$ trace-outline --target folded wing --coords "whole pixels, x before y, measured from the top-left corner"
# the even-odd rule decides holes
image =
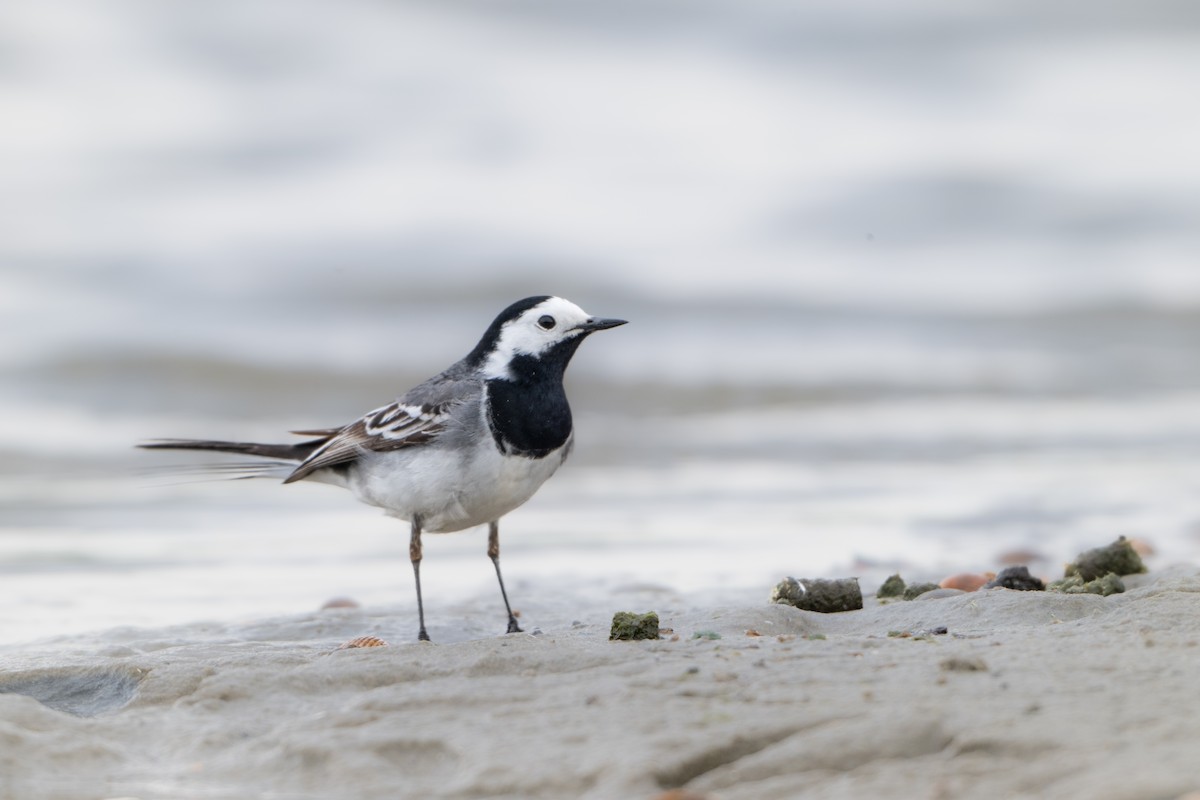
[[[285,479],[284,484],[301,480],[317,470],[354,461],[365,451],[382,452],[426,444],[444,430],[449,415],[450,403],[416,405],[402,400],[372,411],[354,423],[334,431],[311,431],[297,432],[306,435],[329,434],[328,440],[314,451]]]

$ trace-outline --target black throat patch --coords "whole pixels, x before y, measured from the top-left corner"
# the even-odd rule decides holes
[[[509,364],[512,379],[492,379],[487,381],[488,422],[495,442],[502,453],[531,458],[542,458],[566,444],[572,434],[572,417],[562,381],[567,364],[584,336],[578,336],[560,343],[539,357],[518,355]]]

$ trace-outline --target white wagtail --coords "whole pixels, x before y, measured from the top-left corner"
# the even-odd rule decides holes
[[[582,340],[593,332],[625,324],[625,320],[594,318],[572,303],[559,297],[537,296],[518,301],[499,314],[469,355],[394,401],[343,427],[293,432],[313,439],[294,444],[269,444],[183,439],[158,440],[140,445],[145,448],[220,451],[300,462],[282,482],[312,480],[347,487],[359,501],[384,509],[387,514],[411,522],[410,556],[416,585],[421,640],[427,640],[420,583],[421,534],[459,531],[485,523],[489,525],[488,554],[494,565],[508,616],[508,633],[521,631],[509,604],[499,566],[498,520],[527,501],[567,458],[573,442],[572,416],[562,382],[566,367]]]

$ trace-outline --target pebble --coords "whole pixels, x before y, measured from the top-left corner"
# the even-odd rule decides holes
[[[940,581],[940,587],[944,589],[958,589],[967,592],[977,591],[996,577],[994,573],[959,573],[947,577]]]

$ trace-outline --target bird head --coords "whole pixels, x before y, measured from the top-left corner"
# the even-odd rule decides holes
[[[535,296],[514,303],[497,316],[467,360],[479,366],[488,378],[510,378],[512,364],[519,358],[560,362],[564,368],[580,342],[591,333],[625,324],[625,320],[594,317],[567,299],[549,296]]]

